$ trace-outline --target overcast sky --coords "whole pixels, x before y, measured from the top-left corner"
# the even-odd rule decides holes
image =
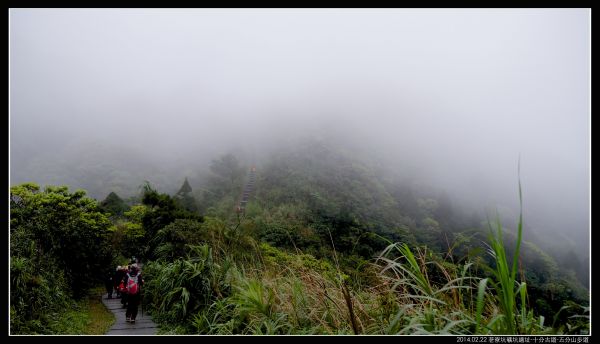
[[[545,219],[538,224],[586,238],[589,230],[590,112],[590,9],[427,9],[287,10],[79,9],[11,9],[10,14],[10,101],[11,183],[29,178],[27,161],[85,141],[105,142],[118,146],[133,148],[161,159],[240,145],[250,141],[258,147],[273,147],[287,138],[304,135],[337,135],[389,160],[390,166],[414,169],[425,179],[475,200],[479,195],[517,202],[517,163],[520,154],[524,198],[531,219]]]

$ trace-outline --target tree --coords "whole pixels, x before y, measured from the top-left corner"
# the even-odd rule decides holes
[[[32,248],[35,252],[34,260],[52,259],[56,262],[70,284],[70,288],[75,296],[80,296],[90,287],[102,280],[105,269],[111,265],[111,257],[108,241],[109,230],[111,223],[105,214],[100,211],[96,201],[85,196],[86,192],[80,189],[70,194],[67,186],[47,186],[43,192],[37,184],[27,183],[11,187],[10,208],[11,212],[10,233],[15,235],[19,232],[30,239]],[[11,243],[11,256],[20,254],[18,250],[12,251],[16,246]]]
[[[155,238],[154,239],[156,243],[155,257],[158,259],[163,259],[169,261],[173,261],[179,258],[184,258],[187,252],[186,247],[189,245],[195,245],[200,243],[203,237],[202,224],[196,220],[182,219],[178,219],[159,230]]]
[[[129,208],[125,202],[114,192],[111,192],[100,204],[100,208],[106,212],[110,213],[113,216],[121,216],[124,212],[129,210]]]
[[[240,166],[239,162],[236,157],[232,154],[227,154],[222,156],[218,160],[213,160],[211,165],[210,170],[217,175],[230,180],[232,184],[236,179],[244,175],[244,169]]]
[[[190,212],[178,204],[175,199],[166,194],[160,194],[147,183],[144,187],[144,194],[142,203],[148,207],[142,217],[142,226],[144,230],[144,241],[139,245],[145,245],[145,259],[150,259],[154,258],[154,254],[158,243],[154,239],[160,230],[177,219],[188,219],[200,221],[204,220],[200,215]]]
[[[130,210],[123,213],[124,217],[117,219],[113,227],[111,227],[112,235],[110,240],[113,248],[113,255],[117,256],[119,254],[126,257],[130,256],[143,257],[143,246],[139,244],[145,239],[145,232],[142,226],[142,220],[144,215],[148,209],[145,205],[135,205],[130,208]]]
[[[187,210],[194,213],[198,211],[198,207],[197,206],[196,201],[193,195],[191,186],[190,186],[186,177],[184,182],[180,189],[177,193],[174,198]]]
[[[240,166],[239,162],[235,156],[231,154],[221,156],[218,160],[213,160],[210,169],[221,181],[228,185],[227,189],[229,189],[228,192],[236,188],[236,182],[241,181],[245,171],[243,167]]]

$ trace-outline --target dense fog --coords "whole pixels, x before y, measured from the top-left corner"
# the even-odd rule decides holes
[[[410,180],[443,190],[463,206],[488,211],[508,211],[518,218],[518,162],[520,158],[525,223],[550,244],[572,243],[583,259],[588,259],[590,226],[590,9],[363,9],[347,10],[289,9],[223,10],[211,9],[11,9],[10,14],[10,185],[30,181],[90,188],[85,178],[91,167],[108,164],[121,172],[141,169],[148,180],[167,173],[178,187],[185,176],[192,178],[220,153],[236,152],[250,162],[265,159],[271,153],[313,138],[351,150]],[[103,199],[109,191],[91,196]]]

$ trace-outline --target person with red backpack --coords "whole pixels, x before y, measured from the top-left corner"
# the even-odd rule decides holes
[[[119,298],[121,297],[122,288],[121,290],[120,285],[123,280],[126,273],[126,269],[123,268],[125,267],[118,266],[115,272],[114,278],[113,279],[114,285],[114,289],[116,292],[116,297]]]
[[[125,284],[127,291],[127,300],[126,321],[131,323],[135,323],[138,311],[138,307],[141,299],[141,288],[144,282],[142,278],[141,273],[136,266],[131,266],[129,273],[126,274],[125,279]]]
[[[122,308],[126,308],[128,299],[126,284],[126,280],[128,271],[128,266],[122,266],[119,271],[118,275],[120,278],[116,284],[117,285],[118,295],[120,295],[121,299]]]

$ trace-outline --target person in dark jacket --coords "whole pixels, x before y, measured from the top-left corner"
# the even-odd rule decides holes
[[[105,286],[108,297],[108,299],[112,299],[113,288],[114,286],[113,276],[113,272],[112,271],[108,271],[107,275],[105,277]]]
[[[131,266],[129,272],[125,277],[125,285],[129,287],[130,285],[130,279],[134,281],[137,285],[137,290],[134,292],[129,289],[127,296],[127,302],[126,321],[131,323],[135,323],[138,311],[138,307],[141,299],[141,289],[144,282],[142,278],[141,273],[136,266]]]

